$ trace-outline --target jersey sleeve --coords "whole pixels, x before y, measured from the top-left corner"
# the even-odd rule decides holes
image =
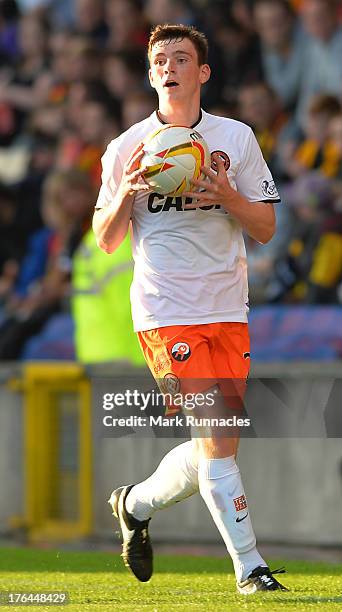
[[[276,203],[281,201],[271,173],[263,157],[258,143],[252,130],[250,128],[242,157],[241,162],[236,175],[235,180],[238,190],[248,201],[253,202],[261,201],[266,202],[271,202]]]
[[[102,157],[101,161],[102,163],[102,183],[96,204],[94,209],[100,209],[109,205],[113,200],[121,180],[123,169],[123,164],[121,161],[116,144],[115,139],[108,146],[106,151]]]

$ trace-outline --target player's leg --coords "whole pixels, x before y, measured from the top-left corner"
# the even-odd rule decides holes
[[[199,438],[197,442],[199,451],[198,470],[199,490],[219,530],[233,561],[239,592],[247,594],[260,590],[273,590],[283,588],[272,575],[256,547],[256,540],[251,521],[248,505],[239,470],[235,458],[238,441],[238,430],[211,427],[205,436]],[[241,384],[248,374],[248,363],[243,355],[249,352],[248,329],[243,327],[238,331],[239,341],[234,340],[234,346],[229,346],[235,334],[229,334],[229,341],[224,343],[224,334],[221,329],[219,335],[224,348],[229,351],[229,357],[216,348],[220,346],[216,336],[212,341],[219,354],[213,356],[220,361],[216,372],[224,387],[224,373],[226,377],[226,385],[225,398],[219,390],[214,388],[215,406],[207,409],[208,418],[218,415],[229,417],[239,413],[239,403],[241,391]],[[221,370],[224,363],[229,364],[229,370]],[[230,408],[227,404],[227,397],[230,397]],[[232,389],[238,390],[235,398]]]
[[[153,569],[153,554],[148,532],[149,521],[155,511],[168,507],[198,492],[197,456],[194,452],[194,445],[191,440],[179,445],[166,454],[154,473],[144,481],[134,486],[128,485],[115,490],[110,497],[109,502],[113,509],[113,513],[119,521],[123,537],[123,551],[122,556],[125,563],[140,581],[147,581],[151,577]]]
[[[125,563],[139,580],[144,581],[148,580],[152,573],[152,551],[148,533],[148,524],[150,519],[155,511],[168,507],[198,492],[197,459],[197,452],[191,440],[172,449],[163,459],[154,473],[148,478],[139,484],[122,487],[113,491],[109,501],[115,515],[119,521],[123,537],[123,558]],[[179,376],[188,368],[188,358],[178,360],[178,353],[174,352],[177,357],[172,358],[172,349],[183,341],[183,346],[191,346],[190,355],[194,352],[202,365],[209,359],[204,359],[203,352],[208,358],[208,350],[202,338],[192,336],[191,328],[187,330],[187,334],[184,339],[185,326],[176,326],[172,328],[167,328],[139,334],[139,339],[142,346],[147,363],[157,380],[176,371]],[[180,350],[179,355],[184,358],[184,354]],[[183,334],[180,338],[179,333]]]
[[[141,521],[149,519],[156,510],[165,508],[188,497],[198,491],[197,464],[197,452],[190,440],[174,448],[165,456],[156,470],[151,476],[131,489],[126,499],[126,510],[136,519]],[[199,371],[199,363],[204,364],[209,358],[208,348],[202,338],[194,333],[193,327],[174,326],[157,330],[139,334],[139,338],[147,363],[156,379],[159,383],[172,372],[177,381],[184,375],[189,376],[189,359],[193,360],[196,354],[196,365],[192,367],[192,371]],[[189,357],[178,348],[189,347]],[[208,372],[203,370],[199,374],[208,376]],[[183,342],[178,341],[181,336]],[[172,411],[168,409],[167,414]]]
[[[237,438],[221,438],[224,431],[220,431],[220,435],[216,437],[213,431],[212,437],[198,438],[199,451],[198,472],[199,490],[224,541],[233,562],[236,576],[238,582],[244,579],[257,567],[261,565],[268,566],[256,549],[256,542],[240,472],[235,460],[234,452],[237,444]],[[217,395],[217,402],[224,401],[222,396]],[[227,437],[231,433],[227,431]]]
[[[174,448],[164,457],[156,470],[149,478],[134,486],[127,496],[126,503],[126,510],[138,520],[145,520],[151,517],[155,511],[168,507],[190,496],[198,491],[197,460],[197,450],[192,441],[188,441]],[[196,365],[192,364],[192,371],[199,371],[198,362],[202,364],[208,360],[209,354],[207,345],[191,325],[185,332],[185,326],[174,326],[138,335],[147,363],[159,384],[165,375],[172,373],[180,379],[185,375],[189,378],[189,361],[196,359]],[[200,372],[208,376],[207,370]],[[188,359],[186,350],[190,351]],[[172,412],[167,409],[167,414]],[[181,352],[183,346],[185,351]],[[178,340],[182,337],[182,342]]]
[[[174,448],[168,453],[164,457],[154,473],[144,481],[134,486],[127,497],[126,502],[126,508],[129,513],[139,520],[145,520],[153,515],[156,510],[160,510],[168,507],[198,492],[197,457],[193,442],[190,440],[179,445]]]
[[[257,549],[255,537],[240,472],[235,460],[234,451],[237,443],[236,439],[224,439],[214,436],[197,440],[199,448],[198,471],[199,490],[224,541],[233,562],[238,591],[242,594],[251,594],[259,590],[287,590],[274,577]]]

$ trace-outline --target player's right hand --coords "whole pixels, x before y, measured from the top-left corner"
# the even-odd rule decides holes
[[[127,195],[132,196],[139,191],[147,191],[151,188],[143,181],[142,174],[146,171],[147,167],[141,167],[140,163],[145,153],[144,148],[144,143],[140,143],[132,153],[124,165],[123,169],[123,173],[120,186],[120,190],[123,196]]]

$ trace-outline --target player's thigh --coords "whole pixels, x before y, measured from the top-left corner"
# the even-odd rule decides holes
[[[249,373],[250,359],[250,346],[248,328],[247,324],[237,323],[220,323],[211,325],[211,332],[209,342],[211,357],[218,383],[218,389],[215,396],[215,403],[209,412],[212,425],[203,436],[198,432],[198,448],[200,455],[215,458],[236,455],[240,436],[240,431],[237,422],[241,415],[246,387],[246,381]],[[219,427],[213,424],[219,419]]]
[[[183,394],[193,394],[205,392],[207,388],[216,384],[216,380],[206,335],[206,325],[201,326],[171,326],[140,332],[138,336],[147,363],[153,375],[163,392],[177,391]]]
[[[246,389],[246,385],[250,369],[250,343],[248,325],[244,323],[232,323],[228,322],[213,325],[214,330],[213,339],[210,347],[214,369],[222,392],[231,408],[242,409]]]

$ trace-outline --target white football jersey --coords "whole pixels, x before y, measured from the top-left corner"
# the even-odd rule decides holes
[[[247,260],[241,225],[235,220],[219,205],[206,206],[199,209],[183,209],[185,198],[162,196],[152,192],[140,191],[135,197],[132,212],[132,246],[135,265],[131,294],[132,314],[135,332],[173,325],[186,325],[219,322],[246,322],[248,310]],[[251,202],[263,201],[280,202],[272,176],[265,162],[253,132],[248,126],[236,120],[214,116],[202,110],[198,122],[192,127],[204,137],[211,153],[217,152],[222,156],[231,185]],[[130,128],[110,143],[102,159],[103,168],[102,181],[96,208],[103,208],[111,203],[120,182],[124,163],[136,146],[151,132],[162,125],[158,115],[155,111],[151,116]]]

